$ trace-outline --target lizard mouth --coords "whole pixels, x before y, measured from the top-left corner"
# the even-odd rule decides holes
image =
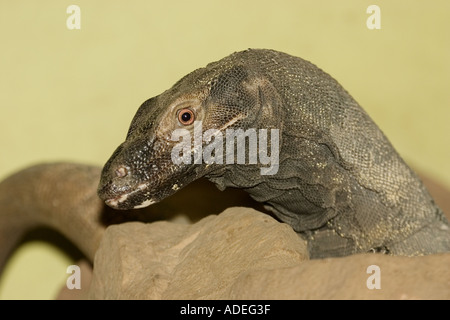
[[[121,194],[115,197],[104,200],[107,205],[115,209],[137,209],[146,207],[157,202],[157,201],[153,200],[148,197],[148,193],[144,192],[150,185],[147,183],[143,183],[138,185],[135,189],[129,192]]]

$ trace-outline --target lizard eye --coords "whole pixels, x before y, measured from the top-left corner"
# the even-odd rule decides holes
[[[181,124],[186,126],[192,124],[195,120],[195,115],[193,111],[189,108],[185,108],[178,111],[178,120]]]

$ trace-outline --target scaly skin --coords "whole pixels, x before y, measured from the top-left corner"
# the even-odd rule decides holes
[[[410,256],[450,251],[450,237],[449,224],[417,176],[403,161],[380,130],[344,89],[331,77],[313,65],[301,59],[270,50],[250,50],[234,54],[186,76],[164,93],[145,102],[134,117],[126,140],[116,151],[100,173],[100,168],[80,164],[58,163],[34,166],[19,172],[0,182],[0,202],[2,209],[0,216],[0,267],[19,238],[29,228],[43,224],[53,227],[63,233],[92,260],[105,228],[104,215],[106,208],[97,195],[109,205],[119,209],[130,209],[158,202],[204,175],[222,189],[227,187],[242,188],[258,201],[263,202],[282,221],[287,223],[307,241],[312,259],[371,251]],[[177,142],[170,139],[173,130],[183,128],[193,133],[194,124],[180,122],[179,110],[189,110],[196,121],[202,121],[204,131],[218,129],[225,134],[226,129],[280,129],[279,169],[275,175],[261,175],[261,164],[173,164],[170,153]]]
[[[196,179],[205,176],[222,189],[228,187],[243,188],[256,200],[264,203],[280,220],[289,224],[308,241],[311,258],[318,258],[345,255],[370,251],[401,255],[418,255],[450,251],[450,225],[418,177],[404,162],[381,131],[359,105],[334,79],[312,64],[299,58],[271,50],[248,50],[234,54],[187,75],[162,94],[144,102],[133,119],[126,140],[117,149],[104,167],[98,191],[100,197],[110,206],[117,209],[141,208],[160,201]],[[178,142],[171,139],[173,131],[181,128],[189,130],[193,137],[195,124],[179,117],[188,111],[190,120],[202,121],[203,132],[217,128],[225,137],[226,129],[280,129],[279,169],[275,175],[261,175],[261,164],[174,164],[170,154]]]

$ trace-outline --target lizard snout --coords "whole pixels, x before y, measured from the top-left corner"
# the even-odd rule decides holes
[[[109,162],[104,166],[98,188],[98,196],[109,206],[116,209],[128,209],[127,200],[129,196],[133,191],[133,176],[130,167],[125,165]]]
[[[118,178],[121,178],[127,176],[128,174],[129,169],[125,166],[120,166],[119,168],[115,170],[115,173]]]
[[[104,166],[98,189],[98,196],[111,208],[125,210],[143,207],[155,203],[151,199],[150,201],[148,191],[149,183],[140,181],[137,177],[139,175],[133,174],[133,169],[126,165],[120,164],[115,164],[112,162]]]

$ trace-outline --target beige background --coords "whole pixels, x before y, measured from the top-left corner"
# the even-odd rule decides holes
[[[450,155],[448,125],[450,118],[450,18],[450,1],[427,1],[331,1],[203,1],[104,1],[1,1],[0,6],[0,179],[21,168],[42,161],[69,160],[102,165],[125,136],[129,124],[139,105],[146,99],[162,92],[187,73],[233,52],[249,48],[271,48],[302,57],[313,62],[336,78],[372,116],[406,160],[415,168],[431,175],[450,188]],[[17,250],[0,279],[0,298],[52,298],[67,278],[66,267],[74,261],[47,242],[31,242]],[[381,7],[381,30],[369,30],[366,26],[366,7],[375,3]],[[81,30],[68,30],[66,26],[66,9],[72,3],[81,7]]]

